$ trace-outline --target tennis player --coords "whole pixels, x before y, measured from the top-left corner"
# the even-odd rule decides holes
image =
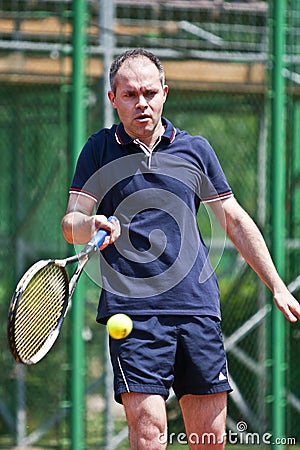
[[[155,55],[143,49],[137,49],[124,52],[111,65],[110,76],[111,90],[107,93],[112,106],[116,110],[121,121],[108,129],[100,130],[89,138],[80,155],[70,191],[69,203],[62,224],[64,236],[69,243],[86,243],[99,227],[105,227],[112,232],[101,257],[102,288],[96,320],[104,324],[113,313],[127,313],[133,319],[134,329],[126,339],[110,341],[111,358],[114,371],[115,399],[124,405],[129,428],[130,448],[137,450],[165,449],[167,445],[167,421],[165,403],[172,386],[179,400],[188,437],[193,436],[189,443],[192,449],[224,449],[227,395],[231,389],[228,379],[226,359],[221,335],[219,289],[215,274],[208,260],[208,252],[201,237],[196,220],[196,214],[201,203],[206,203],[212,210],[237,249],[272,292],[275,304],[290,322],[300,319],[300,307],[277,273],[262,235],[252,220],[236,200],[213,150],[204,138],[190,134],[177,128],[161,114],[168,92],[162,65]],[[106,217],[116,215],[121,224],[121,235],[118,224],[108,224]],[[202,436],[215,436],[205,443]]]

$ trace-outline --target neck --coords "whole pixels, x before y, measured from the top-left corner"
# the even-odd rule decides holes
[[[160,122],[157,127],[151,134],[147,135],[144,134],[140,136],[136,135],[134,136],[128,133],[133,139],[137,139],[144,144],[151,150],[155,145],[159,137],[163,135],[165,128],[161,121]]]

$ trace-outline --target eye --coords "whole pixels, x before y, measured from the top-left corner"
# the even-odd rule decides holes
[[[156,95],[156,91],[152,90],[148,90],[150,91],[147,91],[146,96],[148,97],[152,97]]]
[[[129,92],[126,92],[122,95],[125,97],[130,98],[135,96],[135,93],[131,91],[127,91]]]

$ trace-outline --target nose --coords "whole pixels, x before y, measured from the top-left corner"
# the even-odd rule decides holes
[[[147,101],[143,95],[141,95],[138,97],[138,101],[136,107],[137,105],[137,108],[145,110],[146,109],[148,105]]]

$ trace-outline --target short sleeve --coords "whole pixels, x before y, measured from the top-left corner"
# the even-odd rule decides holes
[[[200,142],[198,143],[199,147],[201,172],[200,191],[199,195],[202,202],[209,202],[233,196],[233,193],[224,173],[216,154],[211,146],[205,138],[199,138]]]
[[[74,176],[71,185],[69,193],[79,193],[87,196],[98,202],[98,186],[97,173],[100,167],[99,155],[96,150],[98,146],[95,145],[95,135],[92,135],[88,140],[84,146],[80,154],[78,159]]]

